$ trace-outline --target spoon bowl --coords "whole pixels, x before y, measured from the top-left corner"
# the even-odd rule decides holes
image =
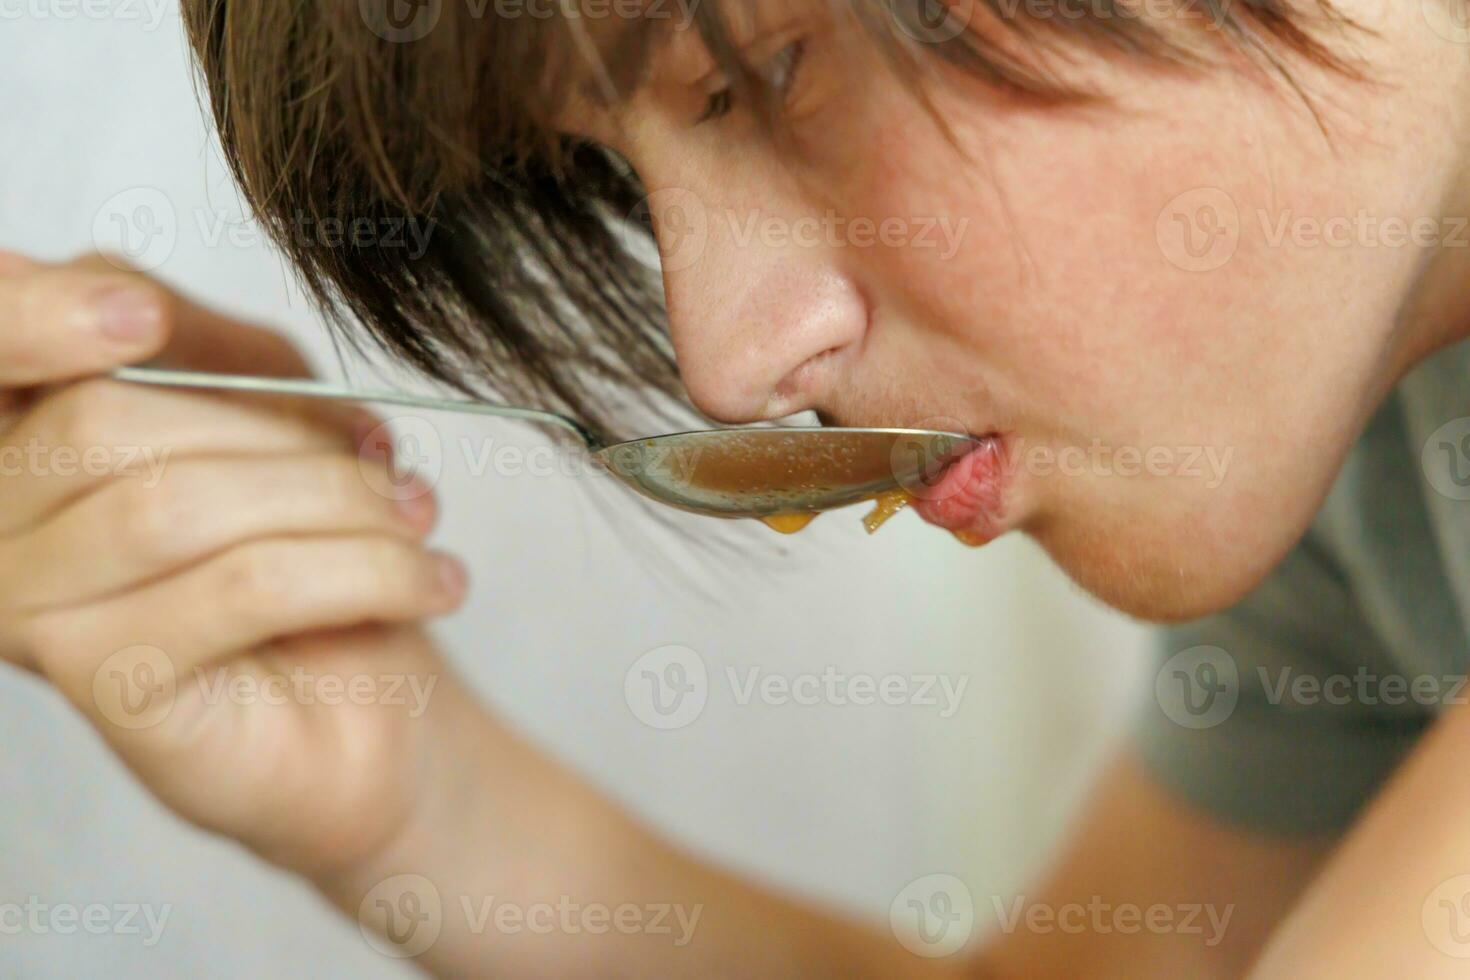
[[[821,512],[870,500],[898,489],[914,492],[932,481],[947,463],[977,445],[969,436],[925,430],[866,428],[746,428],[685,432],[618,443],[596,452],[597,457],[620,481],[660,503],[713,517],[738,518]]]

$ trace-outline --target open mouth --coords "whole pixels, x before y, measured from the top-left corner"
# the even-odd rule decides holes
[[[1002,436],[989,435],[980,438],[976,447],[950,463],[931,479],[908,489],[914,499],[912,507],[925,522],[953,532],[963,543],[979,546],[1002,534],[1005,497],[1005,456]]]

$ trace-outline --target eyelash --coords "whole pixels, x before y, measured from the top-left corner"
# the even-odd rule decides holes
[[[788,94],[793,86],[805,54],[805,42],[798,39],[779,52],[772,62],[785,74],[777,87],[783,96]],[[735,104],[733,88],[727,87],[714,93],[709,97],[703,112],[696,121],[696,125],[726,117],[733,109]]]

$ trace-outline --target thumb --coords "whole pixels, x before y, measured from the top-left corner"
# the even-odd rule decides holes
[[[164,287],[154,282],[155,288],[166,289],[173,327],[165,344],[152,359],[157,365],[215,373],[244,373],[278,377],[308,377],[312,374],[309,364],[293,343],[274,331],[220,312],[194,300],[183,291]],[[128,267],[118,257],[93,254],[77,258],[68,266],[73,269],[103,274]],[[150,282],[143,273],[130,273],[141,281]],[[0,275],[3,275],[3,257],[0,257]]]
[[[106,272],[40,264],[13,252],[0,252],[0,389],[28,387],[76,379],[151,357],[166,345],[175,313],[170,295],[160,286],[143,277],[111,269]]]

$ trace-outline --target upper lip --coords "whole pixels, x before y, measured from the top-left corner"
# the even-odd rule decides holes
[[[964,435],[977,442],[983,442],[1000,437],[999,433],[993,430],[978,430],[962,423],[958,428],[952,425],[937,427],[922,420],[918,423],[901,421],[873,420],[865,420],[843,417],[831,412],[820,410],[813,411],[819,424],[824,427],[955,432]],[[938,415],[931,417],[930,421],[941,418],[948,422],[960,422],[960,420]]]

